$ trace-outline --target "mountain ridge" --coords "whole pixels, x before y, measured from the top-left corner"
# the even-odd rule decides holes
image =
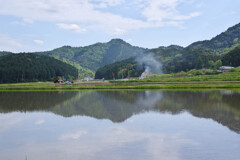
[[[41,55],[50,56],[67,63],[77,68],[82,76],[87,76],[85,75],[93,76],[98,69],[103,66],[124,60],[135,56],[142,55],[142,53],[153,52],[162,63],[168,63],[177,57],[178,59],[187,54],[192,50],[193,51],[202,50],[210,53],[216,55],[222,55],[227,53],[235,48],[240,45],[240,23],[229,28],[225,31],[214,37],[210,40],[200,41],[195,42],[186,47],[182,47],[177,45],[163,46],[156,48],[149,49],[132,45],[123,40],[118,38],[110,40],[109,42],[97,43],[91,45],[79,47],[65,46],[60,47],[49,51],[35,52],[29,52],[31,53]],[[11,52],[0,52],[0,56],[8,54],[14,54]],[[187,53],[185,54],[185,50]]]
[[[240,45],[240,23],[239,23],[235,25],[231,27],[230,27],[225,31],[216,36],[209,40],[199,41],[193,43],[186,47],[186,48],[195,49],[202,49],[207,50],[215,54],[223,54],[228,52],[232,50],[236,47]]]
[[[83,47],[75,47],[65,46],[55,49],[51,51],[43,52],[35,52],[35,54],[50,56],[55,58],[69,63],[76,66],[77,64],[81,66],[82,68],[90,70],[94,72],[100,67],[119,61],[135,56],[144,52],[145,52],[145,49],[140,47],[133,46],[126,42],[120,39],[112,39],[112,40],[106,43],[95,43],[95,44]]]

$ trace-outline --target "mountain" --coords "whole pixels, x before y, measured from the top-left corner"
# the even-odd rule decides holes
[[[215,37],[210,40],[208,40],[196,42],[187,47],[187,48],[192,49],[201,49],[210,51],[212,53],[217,54],[221,54],[226,53],[232,50],[236,47],[240,45],[240,23],[236,25],[232,27],[231,27],[224,32]]]
[[[98,79],[102,78],[109,79],[113,78],[112,74],[113,72],[116,78],[126,78],[127,76],[134,77],[139,77],[146,69],[154,74],[161,73],[174,73],[182,71],[188,71],[192,69],[196,69],[209,68],[209,61],[215,62],[221,59],[221,56],[213,54],[208,51],[197,49],[190,49],[186,48],[169,46],[170,47],[160,47],[156,49],[152,49],[139,56],[113,63],[100,68],[96,71],[95,78]],[[147,59],[148,55],[152,55],[148,63]],[[155,67],[158,66],[153,64],[158,62],[161,67]],[[138,62],[139,57],[142,57],[140,62]],[[158,70],[155,69],[158,68]]]
[[[100,67],[119,61],[133,57],[146,51],[146,49],[139,47],[135,47],[124,41],[120,39],[112,39],[112,40],[106,43],[98,43],[91,45],[83,47],[78,47],[64,46],[50,51],[38,52],[31,52],[34,54],[53,57],[66,63],[70,64],[78,69],[80,74],[83,76],[89,75],[90,76],[94,76],[96,70]],[[0,56],[8,54],[13,54],[10,52],[0,52]]]
[[[167,47],[161,47],[153,49],[146,49],[139,47],[135,47],[124,41],[120,39],[114,39],[106,43],[98,43],[91,45],[83,47],[78,47],[64,46],[50,51],[38,52],[32,53],[35,54],[53,57],[66,63],[70,64],[78,69],[81,76],[83,77],[87,75],[94,76],[96,71],[100,68],[110,64],[124,60],[141,55],[144,53],[153,53],[156,59],[163,64],[163,71],[167,73],[170,72],[175,72],[183,70],[185,71],[190,69],[206,67],[209,60],[214,61],[221,59],[219,55],[223,55],[231,51],[238,46],[240,46],[240,23],[231,28],[215,37],[210,40],[196,42],[192,44],[185,48],[176,45],[172,45]],[[8,54],[13,54],[10,52],[0,52],[0,56]]]
[[[76,68],[70,65],[51,57],[44,56],[40,56],[35,54],[24,53],[26,54],[11,54],[3,56],[0,57],[0,83],[9,83],[24,82],[41,81],[45,81],[52,80],[57,76],[64,76],[67,78],[71,78],[69,79],[75,78],[78,76],[78,72]]]
[[[71,64],[80,69],[82,68],[85,72],[89,72],[90,74],[94,74],[95,71],[100,67],[119,61],[135,56],[144,52],[145,52],[145,49],[139,47],[135,47],[124,41],[120,39],[114,39],[107,43],[96,43],[96,44],[84,47],[74,47],[66,46],[52,50],[53,51],[39,52],[34,53],[40,55],[50,56],[63,61]]]

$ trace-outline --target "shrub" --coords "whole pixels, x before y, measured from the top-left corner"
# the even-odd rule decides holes
[[[188,72],[188,76],[189,74],[194,75],[204,75],[205,73],[204,72],[200,70],[193,69],[189,71]]]
[[[177,77],[182,77],[187,76],[187,73],[183,71],[179,72],[174,75]]]
[[[234,68],[230,69],[229,73],[230,72],[240,72],[240,68]]]

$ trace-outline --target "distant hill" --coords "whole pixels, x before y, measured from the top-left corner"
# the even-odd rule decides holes
[[[120,39],[114,39],[106,43],[98,43],[91,45],[83,47],[78,47],[64,46],[50,51],[38,52],[32,53],[35,54],[53,57],[66,63],[70,64],[78,69],[82,77],[85,77],[86,75],[93,76],[98,69],[107,65],[141,55],[144,53],[153,53],[156,59],[162,62],[163,66],[163,71],[166,73],[171,72],[175,72],[183,70],[190,70],[188,69],[207,67],[209,60],[214,61],[221,59],[221,55],[222,56],[231,51],[238,46],[240,46],[240,23],[231,28],[215,37],[210,40],[196,42],[192,44],[185,48],[176,45],[172,45],[167,47],[161,47],[153,49],[146,49],[139,47],[135,47],[124,41]],[[11,54],[11,52],[0,52],[0,56]]]
[[[0,56],[9,55],[7,54],[12,54],[14,53],[10,52],[1,51],[0,54]]]
[[[210,40],[208,40],[196,42],[187,47],[187,48],[192,49],[201,49],[210,51],[212,53],[217,54],[221,54],[226,53],[232,50],[236,47],[240,45],[240,23],[236,25],[232,27],[231,27],[226,31],[213,38]]]
[[[72,64],[79,69],[82,67],[85,72],[90,72],[94,73],[98,68],[103,66],[135,56],[144,52],[145,52],[145,49],[139,47],[135,47],[124,41],[120,39],[114,39],[107,43],[96,43],[96,44],[84,47],[74,47],[66,46],[50,51],[43,52],[39,52],[35,53],[41,55],[50,56],[68,63]]]
[[[76,68],[68,64],[62,62],[58,60],[51,57],[43,56],[38,56],[40,55],[25,53],[27,54],[11,54],[3,56],[0,57],[0,83],[10,83],[23,82],[42,81],[53,80],[54,77],[59,76],[64,76],[67,78],[75,78],[78,76],[78,72]]]
[[[106,43],[98,43],[91,45],[83,47],[78,47],[64,46],[50,51],[38,52],[33,52],[33,55],[34,54],[53,57],[66,63],[70,64],[75,67],[79,70],[81,75],[83,76],[90,75],[88,76],[93,76],[98,68],[112,63],[133,57],[146,51],[146,49],[139,47],[135,47],[124,41],[120,39],[112,39],[112,40]],[[10,52],[0,52],[0,56],[8,54],[13,54]]]
[[[134,57],[129,59],[118,62],[101,67],[96,71],[95,78],[100,78],[111,79],[113,78],[112,73],[116,74],[115,75],[115,78],[121,78],[123,74],[124,79],[128,76],[133,77],[138,77],[144,72],[146,68],[150,68],[150,72],[155,73],[159,72],[168,73],[174,73],[182,71],[188,71],[192,69],[196,69],[209,68],[209,61],[213,61],[216,62],[217,60],[221,60],[221,56],[213,54],[209,52],[204,50],[196,49],[164,47],[160,47],[160,48],[150,50],[143,55],[146,55],[153,53],[153,56],[152,56],[155,60],[155,62],[160,62],[162,66],[163,67],[157,68],[161,71],[154,71],[155,66],[150,64],[151,63],[143,63],[140,66],[137,62],[138,57]],[[144,57],[142,54],[141,56]]]

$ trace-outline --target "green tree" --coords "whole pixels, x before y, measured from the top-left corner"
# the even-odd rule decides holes
[[[200,69],[203,68],[204,65],[202,57],[199,56],[197,60],[196,67],[196,69]]]
[[[214,69],[215,67],[215,63],[211,60],[209,61],[208,62],[210,69]]]
[[[222,66],[222,62],[223,61],[219,60],[215,62],[216,69],[218,69]]]

